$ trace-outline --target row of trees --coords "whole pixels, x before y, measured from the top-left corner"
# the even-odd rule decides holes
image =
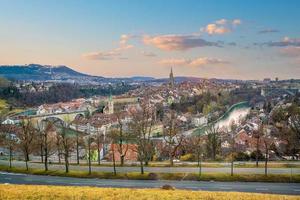
[[[117,123],[107,129],[106,134],[100,129],[92,134],[88,123],[86,131],[82,132],[78,131],[78,121],[51,119],[37,123],[30,120],[23,120],[19,126],[9,125],[1,125],[1,146],[5,146],[9,151],[10,167],[11,165],[13,151],[22,152],[28,170],[28,162],[31,154],[40,155],[46,171],[48,171],[49,157],[57,155],[58,161],[64,160],[65,167],[65,171],[69,173],[69,161],[71,154],[75,152],[77,164],[80,162],[80,157],[79,152],[82,147],[86,152],[85,157],[88,161],[89,173],[92,174],[92,162],[93,152],[97,150],[97,162],[100,166],[101,157],[100,156],[103,146],[110,146],[108,154],[112,157],[114,174],[116,174],[116,162],[115,153],[117,152],[120,157],[120,165],[124,166],[126,155],[129,149],[129,145],[132,145],[132,150],[136,152],[142,175],[144,172],[144,166],[155,158],[169,159],[171,167],[174,165],[174,160],[182,155],[192,154],[198,162],[200,176],[201,174],[201,164],[204,157],[216,160],[217,156],[221,154],[221,144],[224,140],[229,141],[229,151],[227,154],[231,163],[231,174],[233,175],[234,162],[238,151],[236,144],[235,137],[238,129],[236,124],[232,124],[228,130],[222,131],[214,125],[208,127],[205,135],[184,135],[181,123],[177,118],[176,111],[172,110],[165,112],[162,120],[163,132],[163,141],[157,141],[153,140],[152,134],[157,124],[156,111],[155,107],[143,100],[138,107],[130,112],[131,121],[126,121],[122,113],[115,114]],[[268,157],[271,149],[274,150],[274,141],[270,134],[270,126],[273,127],[272,123],[278,123],[281,119],[285,120],[283,124],[289,129],[288,133],[292,132],[293,137],[288,136],[299,142],[300,124],[300,120],[299,113],[295,107],[293,111],[287,112],[292,114],[287,119],[285,114],[274,112],[272,116],[272,120],[263,121],[258,128],[252,135],[256,142],[256,150],[254,153],[257,165],[261,156],[259,152],[263,151],[265,160],[265,173],[267,174]],[[283,126],[275,125],[280,135],[284,138],[283,129],[278,129]],[[295,146],[293,151],[299,153],[299,148]],[[77,131],[70,127],[75,124]],[[90,116],[84,116],[89,120]]]
[[[118,95],[125,93],[136,88],[138,86],[134,86],[125,84],[119,84],[115,87],[109,86],[93,86],[95,87],[87,86],[83,86],[76,84],[61,83],[57,83],[52,86],[47,90],[38,92],[33,92],[29,90],[28,91],[24,90],[20,91],[20,89],[15,86],[13,82],[9,82],[5,84],[1,82],[4,78],[0,79],[0,99],[5,99],[11,106],[18,107],[38,106],[42,104],[49,103],[65,102],[77,98],[89,97],[97,95],[108,96],[109,94]],[[38,84],[32,83],[32,87],[38,88]]]

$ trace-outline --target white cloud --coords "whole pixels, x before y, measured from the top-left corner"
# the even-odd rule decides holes
[[[177,59],[164,59],[160,61],[159,62],[160,65],[169,66],[185,66],[196,67],[208,65],[219,65],[228,64],[229,62],[221,59],[204,57],[198,57],[200,58],[190,59],[181,58]]]
[[[216,24],[208,24],[205,29],[201,29],[211,35],[214,34],[223,34],[231,32],[231,30],[230,29],[223,26],[219,26]]]
[[[185,50],[198,47],[211,46],[220,46],[218,43],[214,42],[210,42],[203,39],[196,35],[168,35],[148,36],[147,35],[143,37],[143,40],[144,44],[153,46],[162,50],[169,51],[181,50]]]
[[[124,34],[120,36],[119,47],[107,52],[102,51],[86,53],[82,55],[82,57],[88,60],[111,60],[121,56],[122,52],[126,50],[130,49],[134,47],[133,45],[128,44],[129,39],[133,37],[134,36]]]
[[[122,55],[118,52],[112,51],[108,52],[92,52],[83,54],[82,57],[88,60],[110,60],[115,58],[116,57]]]
[[[206,27],[200,29],[201,32],[205,32],[209,34],[209,35],[220,34],[231,33],[234,28],[235,27],[241,24],[243,22],[239,19],[229,20],[225,19],[221,19],[219,20],[218,20],[213,23],[208,24]]]
[[[299,57],[300,59],[300,46],[288,46],[290,47],[286,47],[280,50],[280,53],[283,55],[291,57]]]
[[[143,55],[147,57],[155,57],[158,55],[154,54],[156,53],[143,51],[141,52],[142,54]]]
[[[273,42],[274,41],[263,43],[263,45],[266,45],[272,47],[284,47],[291,46],[300,47],[300,38],[290,38],[286,36],[287,37],[284,37],[281,41],[277,41]]]
[[[227,20],[225,19],[222,19],[218,20],[214,23],[221,25],[225,25],[227,22]]]
[[[233,25],[238,25],[242,24],[242,21],[239,19],[234,19],[232,22]]]

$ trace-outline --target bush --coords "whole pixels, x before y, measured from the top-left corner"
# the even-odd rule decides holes
[[[162,186],[162,189],[165,190],[175,190],[175,188],[173,186],[166,184]]]
[[[239,161],[247,161],[251,158],[250,157],[247,153],[241,152],[239,152],[234,155],[234,160]]]
[[[157,174],[155,173],[149,173],[148,178],[151,180],[158,180],[159,179]]]
[[[252,151],[254,152],[251,152],[250,156],[251,160],[256,160],[256,153],[257,151]],[[258,160],[264,160],[264,157],[260,150],[258,150],[258,155]]]
[[[187,154],[180,157],[181,162],[182,161],[195,161],[196,160],[195,155],[191,154]]]

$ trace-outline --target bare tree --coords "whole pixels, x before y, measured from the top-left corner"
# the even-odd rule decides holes
[[[182,145],[183,142],[185,138],[184,134],[183,134],[179,131],[180,129],[179,122],[177,121],[175,111],[171,110],[171,113],[167,114],[164,120],[164,129],[163,134],[164,142],[166,143],[166,147],[169,154],[170,164],[171,166],[175,165],[173,161],[175,157],[177,152]]]
[[[123,115],[120,113],[116,113],[117,123],[117,125],[110,129],[114,129],[110,132],[110,136],[111,138],[117,146],[116,150],[117,150],[120,157],[120,166],[124,166],[124,164],[125,158],[129,148],[129,144],[128,143],[130,140],[130,136],[128,132],[124,130],[124,121],[121,115]]]
[[[55,153],[55,138],[56,140],[55,132],[55,128],[53,122],[46,120],[44,120],[37,124],[37,128],[41,142],[40,145],[42,148],[42,155],[44,158],[44,165],[45,171],[48,171],[48,166],[49,160],[48,162],[49,157]]]
[[[19,147],[20,149],[23,153],[25,161],[27,172],[29,169],[28,165],[29,157],[29,156],[33,149],[33,140],[35,136],[36,130],[35,130],[31,121],[32,120],[27,120],[23,119],[21,122],[21,130],[19,131],[17,136],[19,140]]]
[[[267,177],[268,173],[268,169],[269,153],[272,144],[272,140],[270,136],[270,130],[268,128],[268,124],[264,123],[259,124],[258,133],[260,135],[260,139],[263,147],[265,151],[265,167],[264,165],[265,170],[265,174]],[[258,145],[260,145],[259,143]]]
[[[82,134],[79,130],[78,127],[78,123],[75,123],[76,129],[76,161],[78,166],[80,164],[80,160],[79,151],[80,145],[82,145],[83,141]]]
[[[115,135],[117,135],[118,130],[117,130],[113,128],[110,128],[106,138],[106,142],[110,144],[110,152],[112,156],[113,168],[113,172],[115,176],[117,174],[116,170],[116,166],[115,153],[116,152],[115,149],[116,138]]]
[[[256,167],[258,167],[259,157],[260,147],[261,139],[263,131],[261,130],[262,126],[261,127],[260,125],[258,130],[254,130],[252,136],[252,137],[256,139],[256,150],[255,155],[256,163]]]
[[[207,134],[207,142],[206,144],[207,148],[207,152],[210,157],[214,160],[216,159],[216,156],[220,150],[221,144],[221,138],[219,128],[214,124],[213,124],[209,126],[206,132]]]
[[[87,125],[87,127],[85,131],[86,136],[83,138],[84,140],[85,147],[87,151],[87,155],[86,156],[88,164],[88,171],[89,175],[91,174],[92,170],[92,143],[94,142],[94,138],[91,132],[91,126],[88,122]]]
[[[12,165],[13,153],[16,148],[17,143],[18,145],[18,140],[16,136],[17,135],[17,131],[20,131],[17,126],[10,124],[4,124],[6,125],[1,124],[0,129],[0,145],[2,145],[8,149],[9,153],[9,166],[11,169]]]
[[[194,135],[187,138],[186,138],[184,143],[187,149],[188,149],[196,155],[197,163],[198,168],[199,166],[199,176],[203,175],[202,174],[202,164],[203,150],[204,150],[203,148],[205,144],[203,137],[200,135]]]
[[[150,105],[150,103],[145,100],[139,104],[139,106],[136,110],[131,112],[131,117],[132,119],[130,124],[129,124],[131,136],[133,138],[136,145],[135,151],[136,151],[138,155],[138,159],[140,162],[141,174],[144,174],[144,164],[147,164],[151,157],[153,153],[153,144],[151,141],[151,136],[152,130],[155,120],[155,111],[154,107]]]
[[[72,136],[72,132],[70,128],[71,122],[68,116],[63,120],[65,121],[58,120],[56,124],[57,124],[56,129],[58,133],[59,145],[60,148],[61,146],[61,154],[62,154],[64,158],[65,168],[65,172],[68,173],[69,171],[69,160],[70,154],[74,146],[74,137]]]
[[[232,123],[230,125],[229,136],[230,134],[230,143],[231,149],[230,147],[231,151],[231,176],[233,176],[234,166],[234,154],[236,150],[235,145],[235,138],[237,127],[237,126],[233,120]]]
[[[95,141],[97,145],[97,157],[98,165],[100,165],[101,157],[101,148],[103,148],[104,139],[104,135],[102,131],[101,130],[97,130],[95,137]]]

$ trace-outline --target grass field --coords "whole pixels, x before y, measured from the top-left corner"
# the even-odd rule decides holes
[[[83,187],[63,186],[46,186],[24,185],[0,185],[0,200],[32,199],[37,200],[43,199],[64,200],[136,200],[145,200],[150,199],[165,200],[169,199],[182,200],[186,199],[193,200],[191,199],[208,200],[248,200],[295,200],[300,198],[299,196],[276,195],[264,194],[245,193],[231,192],[210,192],[198,191],[176,190],[148,189],[130,189],[108,188]]]
[[[37,175],[47,175],[68,177],[87,178],[113,179],[151,180],[191,180],[212,181],[210,180],[219,181],[232,181],[255,182],[295,182],[300,183],[300,174],[295,174],[292,176],[289,174],[270,174],[267,176],[260,174],[234,174],[232,177],[230,174],[220,173],[208,173],[202,174],[200,178],[199,175],[195,173],[188,173],[190,174],[182,173],[144,173],[143,175],[138,172],[122,173],[118,173],[115,175],[111,172],[93,172],[90,176],[87,171],[71,171],[68,173],[63,172],[65,171],[51,170],[47,171],[47,172],[42,169],[31,169],[27,171],[23,168],[10,168],[7,166],[0,166],[0,171],[12,172],[17,173],[25,173]]]

